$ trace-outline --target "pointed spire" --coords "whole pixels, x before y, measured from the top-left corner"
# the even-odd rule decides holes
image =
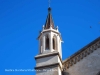
[[[48,14],[45,25],[44,29],[49,29],[51,26],[54,30],[54,25],[51,13],[51,8],[49,6],[48,10]]]

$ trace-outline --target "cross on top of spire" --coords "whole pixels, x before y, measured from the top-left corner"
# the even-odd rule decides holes
[[[51,0],[47,1],[49,2],[49,5],[48,12],[51,12],[50,4]]]
[[[51,0],[49,0],[48,2],[49,4],[49,8],[50,6],[50,4]]]
[[[54,25],[51,13],[50,1],[52,0],[49,0],[49,4],[48,13],[46,21],[44,28],[45,29],[49,29],[50,27],[54,29]]]

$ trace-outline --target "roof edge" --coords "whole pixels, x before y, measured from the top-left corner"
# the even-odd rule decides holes
[[[82,48],[80,50],[69,57],[68,59],[63,60],[63,64],[66,63],[66,62],[70,64],[73,61],[73,59],[76,60],[76,56],[78,58],[78,57],[83,59],[83,57],[81,56],[83,54],[84,57],[91,53],[89,51],[92,51],[93,52],[95,50],[100,47],[100,37],[98,37],[98,38],[88,44],[85,47]],[[86,55],[84,56],[84,55]],[[79,61],[81,61],[79,60]],[[76,63],[76,61],[75,62]],[[92,49],[92,50],[91,50]],[[86,53],[86,54],[85,53]]]

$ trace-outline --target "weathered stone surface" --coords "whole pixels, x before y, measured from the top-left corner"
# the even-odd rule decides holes
[[[37,67],[40,66],[48,65],[56,63],[60,63],[61,68],[62,66],[62,64],[58,55],[52,55],[54,56],[45,57],[38,59],[36,59],[36,65]]]
[[[97,74],[100,70],[100,48],[99,48],[92,53],[86,57],[84,58],[80,61],[75,64],[69,68],[68,67],[67,71],[69,74],[70,75],[97,75]]]

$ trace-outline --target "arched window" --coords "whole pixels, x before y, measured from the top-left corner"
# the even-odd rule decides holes
[[[57,50],[57,39],[55,35],[52,40],[53,45],[53,49],[56,50]]]
[[[46,36],[45,45],[45,49],[48,50],[49,48],[49,40],[48,36]]]

